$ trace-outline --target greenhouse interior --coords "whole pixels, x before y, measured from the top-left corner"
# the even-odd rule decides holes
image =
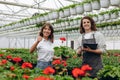
[[[0,0],[0,56],[0,80],[120,80],[120,0]],[[100,41],[105,41],[105,48],[103,52],[97,47],[97,49],[93,50],[87,46],[87,49],[89,49],[93,52],[89,52],[87,53],[98,55],[100,59],[100,62],[98,60],[94,60],[92,56],[93,61],[97,61],[97,65],[102,61],[102,65],[103,67],[96,72],[94,78],[91,73],[96,66],[90,65],[86,62],[83,66],[84,56],[87,51],[83,48],[80,55],[77,54],[78,46],[77,40],[83,35],[80,32],[83,27],[81,27],[82,22],[84,21],[83,17],[88,16],[95,21],[97,31],[102,34],[105,40],[101,40],[104,39],[99,37]],[[52,46],[49,46],[49,43],[43,40],[44,34],[44,27],[45,23],[50,23],[54,30],[54,41]],[[39,58],[44,58],[43,61],[49,61],[52,66],[48,66],[43,69],[36,67],[40,64],[39,62]],[[42,52],[40,48],[45,46],[46,45],[46,49],[50,49],[53,47],[54,51],[53,54],[48,50]],[[37,44],[39,33],[43,30],[42,35],[39,39],[43,39]],[[88,57],[92,57],[87,54],[86,60],[89,60]],[[53,30],[49,27],[48,32]],[[99,50],[99,54],[94,51]],[[33,44],[36,44],[33,49]],[[50,34],[46,32],[46,35]],[[45,43],[43,45],[42,41]],[[85,32],[85,29],[82,31]],[[51,44],[51,40],[49,41]],[[56,59],[53,58],[56,57]],[[51,60],[48,59],[51,58]],[[96,41],[97,43],[97,38]],[[51,35],[50,38],[51,39]]]

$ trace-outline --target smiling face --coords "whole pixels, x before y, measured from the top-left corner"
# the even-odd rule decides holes
[[[90,20],[86,19],[83,19],[82,23],[83,25],[83,27],[86,33],[86,31],[91,31],[91,24]]]
[[[46,25],[43,30],[43,37],[47,38],[51,35],[51,31],[50,27]]]
[[[80,34],[89,32],[93,31],[97,31],[95,22],[94,21],[91,17],[87,16],[86,16],[82,18],[80,24],[81,22],[80,27],[80,33],[82,33]]]

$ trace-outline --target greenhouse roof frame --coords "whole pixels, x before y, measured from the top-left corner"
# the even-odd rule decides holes
[[[33,27],[33,31],[30,32],[29,29],[25,29],[29,31],[25,31],[28,33],[24,33],[24,31],[25,30],[21,29],[28,26],[29,27],[28,25],[16,26],[16,24],[11,26],[12,25],[10,25],[6,27],[3,26],[4,25],[7,24],[14,22],[21,22],[19,21],[25,19],[30,18],[31,21],[31,17],[33,17],[36,13],[41,14],[46,13],[50,13],[52,11],[56,11],[61,8],[68,6],[75,3],[76,4],[81,2],[84,0],[61,0],[63,1],[59,0],[52,0],[54,1],[54,5],[53,7],[53,3],[47,3],[51,1],[49,0],[41,0],[35,1],[37,0],[30,0],[34,2],[31,4],[19,2],[19,1],[23,1],[21,0],[14,0],[10,2],[11,1],[7,0],[5,1],[0,1],[0,6],[3,5],[8,9],[6,10],[2,10],[1,8],[0,12],[1,16],[0,14],[0,26],[2,26],[4,27],[0,28],[1,33],[0,36],[13,36],[15,37],[19,35],[21,36],[24,35],[29,35],[33,34],[35,36],[34,34],[38,34],[37,33],[39,29],[37,27],[37,31],[36,29],[35,31]],[[114,6],[111,6],[111,5],[107,8],[103,8],[101,7],[98,12],[98,10],[94,10],[90,12],[86,12],[84,11],[82,15],[80,14],[79,16],[83,17],[82,16],[90,13],[91,14],[95,13],[98,14],[101,12],[106,11],[106,9],[109,10],[116,8],[116,9],[120,7],[116,6],[118,7]],[[77,15],[72,15],[68,16],[69,17],[65,19],[70,19],[70,18],[73,19],[78,17],[78,13]],[[59,17],[53,20],[56,21],[56,19],[61,19],[61,17]],[[34,23],[29,25],[34,25],[34,27],[37,22]],[[78,28],[79,24],[75,25],[74,24],[74,28],[76,25]],[[57,27],[58,28],[63,28],[63,26],[58,26],[60,27]],[[120,17],[117,17],[118,20],[120,20]],[[19,31],[16,29],[21,28]],[[54,21],[52,20],[47,20],[50,21]],[[101,21],[97,22],[99,23],[100,22],[101,24]],[[111,20],[111,21],[112,22],[114,19]],[[53,29],[56,29],[56,26],[55,28]],[[73,25],[68,25],[71,26]],[[47,5],[47,9],[46,7]],[[62,18],[64,19],[66,18]],[[65,2],[67,3],[64,3]],[[106,21],[107,23],[107,20]]]
[[[0,26],[2,26],[6,24],[13,23],[11,22],[19,21],[19,20],[32,17],[35,13],[41,13],[39,14],[55,10],[60,8],[64,6],[64,5],[66,6],[72,4],[76,2],[81,2],[78,0],[51,0],[53,1],[49,0],[0,0],[0,8],[1,6],[0,13],[0,21],[1,19],[0,24]],[[17,19],[10,21],[8,21],[15,18],[12,16],[16,16],[21,18]],[[51,6],[48,6],[49,5]]]

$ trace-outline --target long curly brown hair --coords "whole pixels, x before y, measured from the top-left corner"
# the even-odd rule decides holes
[[[83,27],[83,21],[84,19],[88,19],[90,21],[91,25],[91,30],[93,31],[97,31],[95,21],[91,18],[92,17],[86,16],[82,18],[81,21],[80,27],[80,31],[81,35],[83,33],[85,33],[85,31]]]

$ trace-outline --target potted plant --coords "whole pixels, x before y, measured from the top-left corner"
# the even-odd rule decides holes
[[[97,10],[99,10],[101,6],[100,5],[100,0],[92,0],[91,5],[92,5],[92,9]]]
[[[120,2],[120,0],[110,0],[110,4],[113,6],[119,6]]]
[[[65,16],[64,17],[64,12],[63,8],[61,8],[57,11],[59,12],[59,17],[64,18]]]
[[[70,7],[68,6],[66,7],[64,7],[64,16],[66,17],[70,16]]]
[[[83,2],[84,4],[83,3],[84,11],[88,12],[92,11],[92,9],[91,0],[86,0]]]
[[[76,11],[76,7],[75,9],[76,4],[72,4],[74,5],[70,5],[70,14],[72,15],[76,15],[77,14]]]
[[[80,3],[75,6],[76,10],[77,15],[78,14],[82,14],[84,12],[83,3]]]
[[[102,8],[108,8],[110,4],[110,1],[108,0],[100,0],[100,4]]]

